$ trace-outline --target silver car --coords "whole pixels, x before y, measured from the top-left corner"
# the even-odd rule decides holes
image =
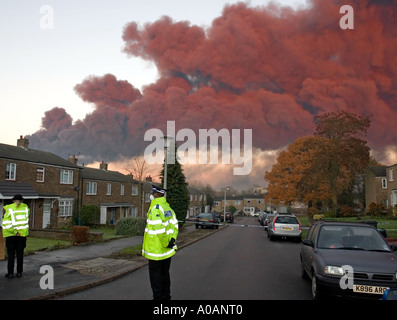
[[[301,225],[299,221],[295,215],[290,215],[284,214],[286,215],[276,215],[273,220],[269,222],[267,230],[270,240],[274,240],[275,238],[279,238],[283,237],[288,238],[292,238],[297,241],[301,241],[301,236],[302,232]]]

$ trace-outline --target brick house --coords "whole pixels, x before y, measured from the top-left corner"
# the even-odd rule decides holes
[[[224,205],[226,205],[226,210],[231,206],[235,207],[238,210],[235,212],[241,212],[245,215],[249,215],[259,211],[266,211],[267,209],[263,194],[254,194],[250,195],[238,195],[226,196],[226,203],[223,197],[219,196],[214,198],[214,202],[212,210],[221,213],[224,209]]]
[[[397,204],[397,164],[390,166],[373,166],[369,167],[365,174],[365,187],[366,209],[368,209],[371,203],[383,204],[385,208],[391,211],[393,207]]]
[[[75,164],[55,155],[51,153],[37,150],[29,149],[29,140],[21,137],[17,142],[17,146],[13,146],[4,144],[0,144],[0,212],[3,212],[3,206],[12,202],[13,195],[20,192],[25,198],[25,202],[30,208],[31,212],[29,222],[31,228],[35,228],[56,227],[58,223],[58,216],[71,215],[75,207],[78,196],[78,190],[81,168]]]
[[[132,175],[125,175],[119,172],[108,170],[107,163],[102,162],[98,169],[85,167],[81,171],[80,192],[81,205],[95,205],[100,208],[100,224],[114,224],[119,218],[134,217],[138,216],[139,204],[138,189],[139,191],[139,182],[133,179]]]
[[[98,169],[78,166],[78,159],[74,156],[67,160],[48,152],[29,149],[29,140],[21,137],[17,142],[17,147],[0,143],[0,212],[3,212],[3,207],[12,202],[12,197],[17,193],[22,194],[31,212],[29,222],[31,228],[58,228],[71,223],[73,218],[78,216],[82,206],[92,204],[100,207],[100,222],[113,224],[120,217],[137,216],[139,208],[138,201],[138,182],[130,175],[124,175],[118,172],[107,170],[107,164],[101,163]]]
[[[201,191],[197,189],[192,187],[188,187],[189,197],[189,209],[187,215],[188,218],[191,217],[198,215],[199,213],[209,211],[209,206],[206,205],[207,202],[206,195],[201,192]]]

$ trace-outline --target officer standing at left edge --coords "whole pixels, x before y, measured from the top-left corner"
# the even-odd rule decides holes
[[[152,191],[150,196],[151,202],[147,215],[147,221],[144,236],[142,250],[142,255],[149,260],[149,274],[151,286],[153,294],[153,300],[171,300],[170,289],[171,284],[169,271],[171,262],[171,257],[175,254],[177,247],[175,243],[178,235],[178,221],[174,211],[167,202],[165,198],[166,190],[153,185]]]
[[[26,238],[29,233],[29,208],[26,204],[22,202],[24,200],[21,194],[16,194],[13,198],[13,203],[4,207],[5,212],[2,223],[2,230],[6,243],[8,259],[8,271],[5,277],[10,279],[14,277],[15,254],[17,259],[17,272],[16,276],[19,278],[22,277],[23,267],[23,262],[24,250],[26,246]]]

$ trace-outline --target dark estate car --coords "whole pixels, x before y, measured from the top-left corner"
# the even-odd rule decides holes
[[[226,214],[226,222],[228,222],[233,223],[234,221],[234,215],[230,212],[227,211]],[[220,221],[225,221],[225,214],[222,212],[220,215]]]
[[[200,225],[203,228],[219,228],[219,220],[216,214],[211,212],[209,213],[200,213],[200,214],[196,216],[195,223],[196,230]]]
[[[313,299],[318,299],[327,294],[342,297],[373,298],[380,299],[386,289],[397,287],[397,257],[393,252],[395,248],[390,246],[376,228],[368,224],[336,222],[319,222],[312,225],[302,245],[300,254],[302,277],[311,279]]]

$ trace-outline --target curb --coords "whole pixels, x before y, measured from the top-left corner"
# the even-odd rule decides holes
[[[74,293],[81,291],[110,282],[122,277],[135,271],[147,265],[149,263],[146,261],[141,264],[130,269],[125,270],[104,278],[71,287],[66,289],[56,290],[50,293],[24,299],[25,300],[48,300],[53,299]],[[180,246],[181,247],[177,250],[181,250],[186,247],[213,234],[220,231],[226,227],[220,227],[222,228],[216,229],[211,233],[205,234],[198,238],[184,244]]]

